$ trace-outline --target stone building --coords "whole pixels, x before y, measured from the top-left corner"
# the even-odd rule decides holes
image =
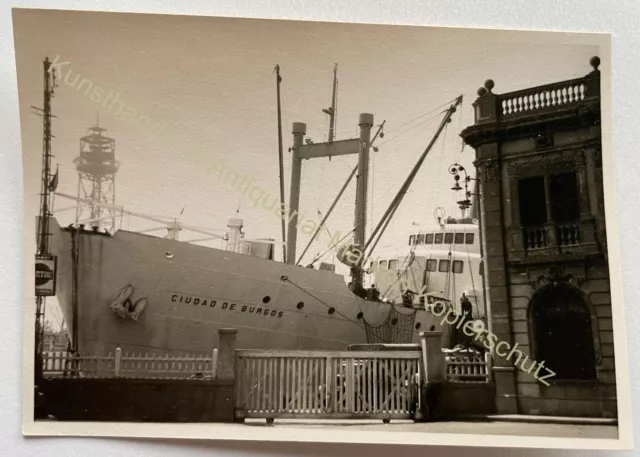
[[[461,133],[464,141],[475,149],[479,186],[480,216],[489,328],[504,343],[499,354],[493,353],[492,370],[496,386],[496,409],[499,414],[527,414],[596,417],[613,417],[617,416],[611,301],[604,206],[601,137],[600,80],[599,57],[591,59],[592,71],[580,78],[503,94],[493,93],[494,81],[487,80],[474,104],[476,122]],[[536,378],[532,361],[541,362],[555,374],[541,382],[543,369]]]

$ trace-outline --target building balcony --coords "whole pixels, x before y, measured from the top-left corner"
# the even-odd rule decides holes
[[[541,114],[560,110],[564,108],[571,108],[584,101],[587,96],[587,78],[579,78],[517,91],[504,94],[497,95],[495,100],[497,104],[497,116],[504,120],[508,120],[518,117],[527,116],[533,114]],[[477,109],[476,114],[480,114]]]
[[[599,119],[600,99],[600,59],[595,57],[590,61],[593,71],[583,77],[534,87],[507,93],[497,94],[493,92],[494,82],[488,79],[478,91],[478,97],[474,103],[475,121],[474,125],[467,127],[461,134],[466,143],[476,148],[499,137],[503,140],[507,137],[527,135],[531,129],[552,129],[558,124],[565,128],[571,124],[586,125],[592,124]]]
[[[548,261],[550,257],[570,257],[579,258],[601,254],[603,253],[596,240],[594,218],[586,217],[578,221],[558,223],[550,221],[542,225],[532,226],[512,226],[507,229],[509,246],[508,261],[534,263],[540,261]]]

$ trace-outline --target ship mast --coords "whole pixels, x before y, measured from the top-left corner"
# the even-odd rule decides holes
[[[367,192],[369,165],[370,135],[371,129],[373,125],[373,115],[364,113],[359,116],[360,140],[358,159],[354,224],[354,246],[362,252],[365,245],[366,222],[367,206]],[[359,290],[363,284],[363,270],[360,262],[352,267],[352,283],[355,291]]]
[[[43,119],[43,147],[40,204],[38,223],[36,260],[50,257],[49,246],[49,239],[51,235],[49,227],[52,203],[52,195],[57,186],[58,175],[52,176],[51,171],[51,137],[51,120],[53,116],[51,112],[51,101],[56,83],[55,69],[51,68],[51,63],[47,57],[43,63],[44,87],[44,101],[43,108],[33,107]],[[41,358],[42,352],[46,298],[36,291],[35,340],[35,378],[37,383],[42,375],[42,362]],[[36,276],[36,286],[39,280]]]
[[[280,74],[280,68],[277,64],[275,68],[276,78],[277,98],[278,136],[279,170],[280,203],[280,209],[285,209],[284,179],[283,152],[282,122],[281,117],[281,104],[280,85],[282,81]],[[281,217],[281,227],[283,247],[283,262],[286,262],[287,258],[285,219]]]
[[[328,143],[332,143],[334,139],[335,131],[336,115],[337,93],[337,70],[338,66],[337,62],[334,66],[334,72],[332,93],[331,106],[330,108],[321,110],[326,114],[329,115],[329,119],[330,121],[329,126]]]
[[[52,215],[50,211],[51,203],[51,157],[51,118],[53,117],[51,113],[51,98],[54,94],[55,80],[55,69],[51,69],[51,62],[46,58],[44,62],[44,104],[42,109],[33,107],[42,114],[43,122],[43,148],[42,171],[40,201],[40,208],[38,230],[38,243],[37,254],[41,255],[45,255],[49,254],[49,217]]]
[[[462,102],[462,96],[459,96],[447,110],[436,132],[410,173],[404,182],[381,219],[364,246],[364,252],[371,246],[368,254],[364,256],[364,261],[352,269],[352,274],[354,285],[362,284],[363,272],[362,266],[371,256],[373,251],[380,240],[400,204],[427,156],[430,151],[442,132],[450,121],[457,108]]]

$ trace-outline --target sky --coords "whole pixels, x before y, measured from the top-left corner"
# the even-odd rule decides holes
[[[447,106],[460,94],[464,102],[427,158],[379,246],[402,252],[410,233],[434,223],[433,209],[443,207],[448,215],[459,216],[454,202],[462,196],[449,190],[454,181],[446,169],[458,161],[473,175],[474,150],[463,146],[459,132],[474,122],[472,104],[485,80],[493,79],[498,94],[587,75],[590,70],[589,59],[599,51],[596,47],[508,38],[505,32],[439,28],[161,15],[34,10],[13,10],[22,141],[26,216],[37,215],[42,146],[42,121],[30,106],[42,106],[44,57],[64,63],[52,105],[54,114],[52,151],[60,171],[58,191],[76,196],[78,179],[73,160],[79,153],[79,139],[98,120],[116,142],[116,158],[122,163],[116,178],[116,203],[133,212],[174,217],[185,207],[181,222],[224,234],[228,218],[240,211],[248,238],[280,238],[280,219],[224,183],[215,172],[216,167],[244,176],[272,199],[279,195],[275,64],[281,65],[282,86],[285,189],[289,190],[291,131],[292,122],[307,123],[307,137],[318,143],[327,139],[329,120],[322,110],[330,105],[334,63],[338,63],[338,107],[336,139],[356,138],[358,113],[373,113],[376,126],[385,120],[384,137],[377,140],[371,161],[367,234],[374,227],[435,132]],[[354,155],[303,162],[300,213],[309,219],[325,213],[358,159]],[[354,224],[355,179],[326,223],[330,232],[347,233]],[[158,227],[156,222],[126,217],[121,228],[135,231]],[[85,88],[90,84],[117,95],[119,102],[111,104]],[[326,234],[313,245],[305,259],[310,259],[330,246]],[[140,114],[159,127],[156,135],[139,120]],[[60,213],[61,224],[73,222],[74,213]],[[305,246],[309,235],[298,235],[298,254]],[[181,240],[203,238],[201,234],[181,232]],[[77,75],[86,82],[81,91],[73,82]],[[129,117],[117,107],[129,107]],[[68,202],[58,201],[56,207],[68,206]]]

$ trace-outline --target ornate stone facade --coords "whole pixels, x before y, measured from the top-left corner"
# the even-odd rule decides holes
[[[476,123],[461,132],[465,142],[475,149],[480,188],[480,208],[485,272],[484,285],[487,298],[490,330],[501,340],[541,362],[541,356],[556,364],[557,375],[547,387],[503,357],[493,356],[493,373],[496,386],[496,407],[500,414],[530,414],[572,416],[615,417],[617,413],[610,288],[607,255],[601,156],[599,59],[593,58],[593,72],[582,78],[500,95],[493,93],[494,82],[488,80],[475,103]],[[533,189],[542,194],[539,198],[532,196]]]

